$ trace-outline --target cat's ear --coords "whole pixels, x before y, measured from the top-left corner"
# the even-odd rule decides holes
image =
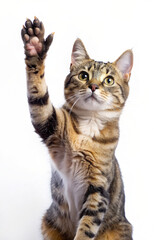
[[[124,52],[114,63],[119,70],[122,74],[124,80],[128,82],[131,74],[131,72],[133,65],[133,54],[132,50],[128,50]]]
[[[74,65],[72,66],[77,66],[83,62],[85,60],[90,59],[88,54],[82,41],[78,38],[75,42],[73,46],[71,58],[71,66]]]

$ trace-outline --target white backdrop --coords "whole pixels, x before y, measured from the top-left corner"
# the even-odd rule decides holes
[[[97,0],[83,0],[79,1],[71,0],[66,1],[18,0],[5,0],[0,5],[0,81],[0,240],[42,240],[40,229],[41,218],[51,202],[50,189],[50,159],[47,152],[40,139],[34,132],[30,119],[26,95],[26,80],[23,47],[20,34],[21,28],[27,17],[32,19],[36,16],[44,22],[47,35],[55,30],[55,37],[46,62],[46,79],[52,100],[56,107],[61,106],[64,100],[63,95],[63,85],[65,77],[69,70],[71,50],[73,43],[78,36],[82,39],[91,57],[96,60],[113,61],[126,49],[132,48],[134,53],[134,65],[130,82],[130,95],[120,121],[120,139],[116,154],[120,164],[124,181],[126,194],[126,215],[134,227],[134,240],[143,240],[160,239],[159,229],[160,199],[159,189],[160,176],[159,171],[160,167],[159,160],[160,116],[159,112],[160,80],[160,17],[158,0]]]

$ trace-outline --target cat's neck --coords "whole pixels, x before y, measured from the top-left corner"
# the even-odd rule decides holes
[[[88,136],[92,137],[98,137],[109,124],[110,126],[112,122],[117,123],[112,126],[118,126],[119,119],[121,112],[121,110],[117,110],[117,108],[114,112],[113,110],[90,111],[77,108],[72,109],[72,111],[71,113],[68,107],[68,111],[71,116],[75,115],[74,116],[74,118],[76,118],[78,124],[78,128],[81,133]]]

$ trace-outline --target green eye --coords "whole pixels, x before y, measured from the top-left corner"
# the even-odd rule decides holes
[[[83,81],[88,81],[89,79],[89,74],[87,72],[83,71],[81,72],[80,73],[78,76],[79,79]]]
[[[114,84],[114,80],[112,76],[109,76],[104,79],[104,83],[109,86],[112,86]]]

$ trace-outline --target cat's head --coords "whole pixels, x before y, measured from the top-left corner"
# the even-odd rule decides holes
[[[65,95],[66,101],[71,110],[76,109],[91,111],[111,110],[118,109],[122,109],[126,100],[128,96],[129,91],[128,82],[130,77],[131,71],[133,64],[133,54],[131,50],[125,51],[116,61],[112,63],[108,62],[107,63],[95,61],[90,58],[81,40],[77,39],[74,44],[72,52],[70,73],[67,77],[65,81]]]

